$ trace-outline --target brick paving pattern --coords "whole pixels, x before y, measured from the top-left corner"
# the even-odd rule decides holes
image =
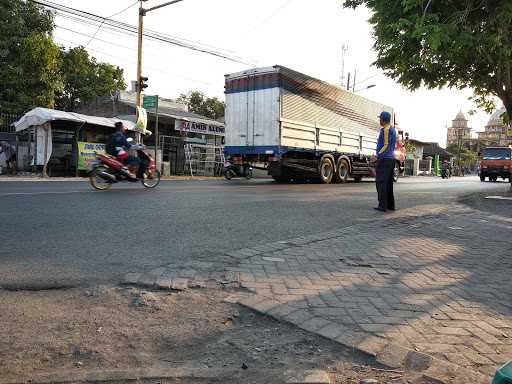
[[[347,344],[357,345],[361,349],[390,342],[460,366],[477,370],[488,376],[493,374],[497,366],[512,358],[512,281],[510,273],[512,264],[512,220],[498,216],[492,216],[458,207],[425,213],[381,216],[379,220],[319,234],[232,252],[215,259],[216,264],[203,262],[201,267],[187,271],[190,281],[230,283],[237,282],[256,294],[250,299],[254,307],[274,317]],[[176,264],[154,272],[153,278],[172,286],[165,278],[183,278],[183,274],[176,272]]]

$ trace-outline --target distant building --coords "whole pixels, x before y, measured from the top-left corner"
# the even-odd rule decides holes
[[[447,129],[447,146],[454,145],[471,146],[472,138],[471,133],[472,129],[468,125],[468,121],[462,111],[459,111],[455,118],[452,122],[452,126]]]
[[[505,108],[501,108],[493,113],[486,126],[485,127],[485,131],[481,132],[477,132],[480,143],[482,147],[493,146],[505,146],[512,145],[512,136],[507,134],[507,126],[503,123],[503,119],[500,117],[506,112]]]

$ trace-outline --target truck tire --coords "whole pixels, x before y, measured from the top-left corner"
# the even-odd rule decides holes
[[[329,184],[332,182],[335,172],[334,165],[332,161],[328,157],[324,157],[321,161],[319,171],[320,183],[325,184]]]
[[[341,158],[338,160],[336,176],[337,174],[337,181],[340,183],[345,183],[347,182],[350,171],[349,165],[347,161],[347,160]]]

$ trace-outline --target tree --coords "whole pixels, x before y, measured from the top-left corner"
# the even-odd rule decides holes
[[[512,2],[508,0],[454,0],[450,1],[430,0],[389,0],[385,1],[369,0],[343,0],[343,6],[355,8],[365,4],[373,13],[370,19],[376,40],[374,47],[378,55],[375,65],[410,90],[414,90],[423,85],[429,88],[454,87],[458,89],[473,88],[474,92],[473,98],[477,105],[490,112],[495,108],[493,96],[501,99],[509,115],[512,116]]]
[[[0,0],[0,78],[2,82],[0,89],[0,111],[9,113],[18,114],[36,106],[52,107],[55,93],[61,86],[58,70],[59,49],[52,39],[51,34],[54,26],[52,14],[30,1],[14,0]]]
[[[216,97],[210,98],[205,96],[202,92],[198,91],[191,91],[187,94],[181,94],[177,101],[183,103],[189,107],[189,111],[215,120],[220,118],[224,116],[225,110],[225,103],[221,101]]]
[[[98,96],[108,95],[112,92],[122,89],[126,87],[123,76],[123,70],[110,64],[104,63],[98,63],[94,57],[90,57],[88,53],[84,47],[78,46],[67,51],[62,48],[60,56],[60,71],[63,82],[63,88],[56,98],[56,108],[70,111],[74,110],[81,104],[89,102]]]

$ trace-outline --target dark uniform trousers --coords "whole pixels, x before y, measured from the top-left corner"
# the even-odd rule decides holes
[[[395,209],[395,205],[393,187],[393,177],[395,165],[395,159],[389,159],[385,158],[377,160],[376,171],[376,184],[379,204],[379,208],[393,210]]]

